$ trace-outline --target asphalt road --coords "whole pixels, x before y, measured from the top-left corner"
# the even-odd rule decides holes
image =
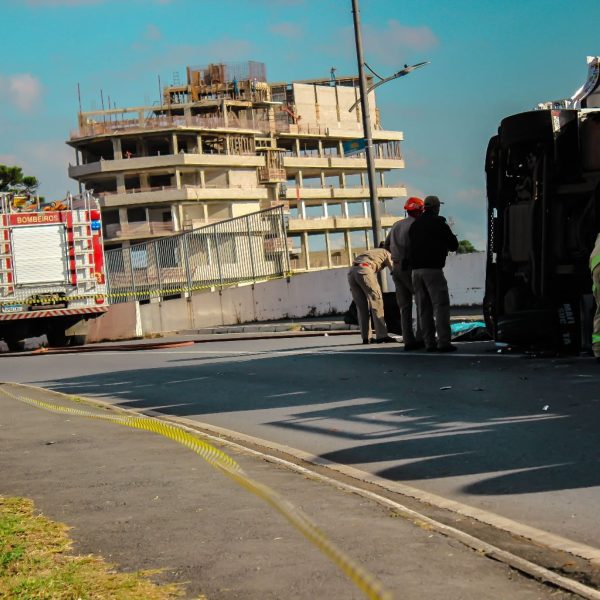
[[[497,355],[490,344],[462,344],[456,355],[404,354],[401,345],[358,346],[358,336],[305,338],[205,343],[187,347],[149,351],[0,357],[0,380],[25,382],[92,397],[96,396],[124,406],[151,409],[216,425],[298,449],[476,507],[594,547],[600,547],[600,523],[596,516],[600,497],[600,452],[598,427],[600,423],[600,369],[592,359],[528,359],[518,355]]]

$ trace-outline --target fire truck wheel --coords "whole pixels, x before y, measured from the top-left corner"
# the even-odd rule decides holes
[[[74,335],[68,337],[68,345],[71,346],[82,346],[84,345],[86,340],[86,336],[84,335]]]
[[[10,352],[18,352],[23,351],[25,347],[23,339],[19,339],[18,336],[5,336],[4,339],[7,345]]]
[[[64,332],[65,331],[60,328],[57,329],[53,328],[46,332],[46,336],[48,341],[48,347],[61,347],[67,345],[68,339]]]

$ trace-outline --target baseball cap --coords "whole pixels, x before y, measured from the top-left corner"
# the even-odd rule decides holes
[[[407,211],[415,211],[422,210],[424,206],[423,200],[417,197],[411,197],[407,199],[407,200],[403,208]]]
[[[437,196],[432,195],[425,197],[424,203],[424,207],[427,208],[439,207],[444,202],[441,202]]]

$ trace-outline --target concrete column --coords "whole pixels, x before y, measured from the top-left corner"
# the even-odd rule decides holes
[[[80,162],[80,153],[78,149],[76,148],[74,149],[75,153],[75,159],[76,163],[75,163],[78,167],[81,163]]]
[[[121,143],[121,138],[116,137],[112,139],[114,158],[115,159],[123,159]]]
[[[221,105],[222,115],[224,120],[224,124],[226,128],[228,125],[228,118],[227,107],[225,99],[223,99]]]
[[[326,219],[329,216],[328,211],[328,204],[327,202],[323,202],[322,207],[323,205],[323,215]]]
[[[126,224],[128,223],[127,214],[127,209],[125,208],[119,208],[118,210],[119,214],[119,218],[120,224]]]
[[[177,190],[181,189],[181,174],[179,169],[175,169],[174,176],[174,184]]]
[[[308,233],[304,231],[301,235],[301,245],[302,253],[305,258],[305,268],[310,270],[310,258],[309,254]]]
[[[367,187],[366,184],[365,172],[361,172],[360,175],[361,187]]]
[[[296,182],[297,180],[298,187],[303,187],[303,176],[302,171],[298,171],[298,173],[296,177]]]
[[[176,231],[180,231],[183,230],[185,216],[184,213],[184,207],[182,203],[177,204],[172,207],[173,215],[174,226]]]
[[[330,242],[329,231],[326,231],[325,234],[326,250],[327,258],[327,262],[328,268],[332,268],[333,264],[332,262],[331,251],[331,246]]]
[[[306,204],[304,199],[300,199],[298,209],[299,207],[300,218],[305,219],[307,218],[306,211]]]
[[[124,193],[126,192],[125,183],[125,178],[124,174],[117,174],[116,178],[116,182],[117,192],[120,193]]]
[[[384,172],[382,171],[379,172],[380,180],[380,185],[381,187],[385,187],[385,181]]]
[[[344,157],[344,154],[343,143],[340,139],[338,142],[338,154],[340,157]]]
[[[204,188],[205,188],[206,185],[205,180],[205,174],[204,170],[199,170],[197,173],[197,180],[199,184],[199,187]]]
[[[368,201],[364,201],[362,202],[363,206],[363,216],[366,218],[370,217],[369,216],[369,206]]]
[[[325,174],[322,170],[320,173],[321,188],[325,188],[326,184],[325,178]]]
[[[345,245],[347,250],[347,254],[351,265],[353,258],[352,247],[350,231],[346,230],[344,233]]]
[[[349,205],[348,201],[343,201],[342,204],[342,213],[343,217],[348,218],[349,218]]]
[[[178,231],[180,230],[179,225],[180,227],[179,214],[178,205],[174,204],[170,205],[171,219],[173,226],[173,231]]]
[[[197,136],[196,134],[197,152],[198,154],[202,154],[203,153],[202,144],[202,136],[198,134]]]
[[[208,220],[208,207],[207,203],[203,203],[202,205],[203,217],[204,221],[207,222]]]
[[[323,157],[324,156],[323,151],[323,146],[322,141],[320,138],[318,141],[318,155],[319,157]]]
[[[346,180],[345,173],[342,172],[339,176],[339,186],[343,188],[347,187],[346,186]]]
[[[299,157],[300,155],[301,150],[300,147],[300,142],[299,138],[296,138],[295,141],[295,149],[296,157]]]
[[[179,150],[177,135],[175,133],[171,133],[171,154],[178,154]]]
[[[147,190],[149,187],[149,178],[148,173],[140,173],[139,178],[140,176],[140,188],[143,190]]]

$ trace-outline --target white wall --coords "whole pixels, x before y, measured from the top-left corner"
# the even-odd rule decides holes
[[[135,309],[137,303],[121,304],[110,307],[114,313],[98,319],[94,324],[93,340],[112,339],[121,339],[129,332],[143,335],[242,323],[344,313],[352,302],[347,280],[347,267],[301,273],[287,279],[225,289],[220,293],[216,290],[197,293],[190,297],[142,305]],[[479,252],[470,254],[449,256],[445,271],[449,286],[451,305],[456,306],[480,305],[483,300],[485,273],[485,253]],[[388,274],[389,291],[395,290]]]

